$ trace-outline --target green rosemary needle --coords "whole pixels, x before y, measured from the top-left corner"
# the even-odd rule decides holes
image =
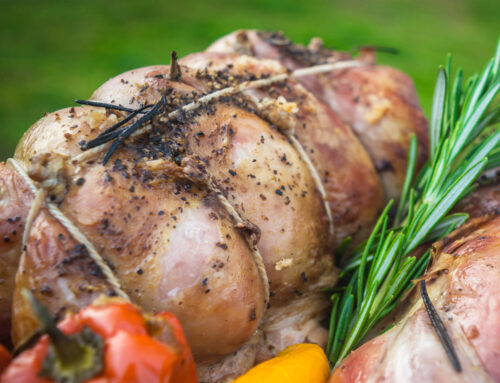
[[[409,149],[407,172],[399,204],[393,218],[389,213],[394,202],[389,203],[379,218],[368,240],[352,251],[342,272],[339,284],[332,296],[333,309],[331,315],[327,354],[332,365],[336,366],[356,347],[360,344],[370,330],[396,306],[405,292],[414,286],[414,280],[423,274],[430,260],[430,249],[418,256],[413,252],[417,247],[441,239],[469,217],[465,214],[448,214],[454,205],[473,190],[480,175],[486,170],[500,166],[500,106],[495,98],[500,92],[500,39],[494,56],[482,73],[474,75],[464,85],[462,69],[457,70],[453,83],[449,81],[451,73],[451,60],[449,56],[445,66],[439,69],[434,96],[430,126],[430,158],[415,177],[417,146],[416,138],[412,137]]]

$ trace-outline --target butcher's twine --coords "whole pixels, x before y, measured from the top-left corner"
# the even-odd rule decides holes
[[[264,285],[266,299],[266,303],[269,302],[270,292],[269,281],[263,258],[254,240],[254,235],[244,234],[244,237],[252,253],[254,261],[257,267],[260,276]],[[236,221],[238,223],[244,226],[245,222],[239,214],[217,186],[212,179],[208,180],[207,185],[211,191],[217,195],[219,201],[225,209]]]
[[[54,203],[47,200],[45,190],[37,186],[29,176],[21,164],[16,160],[11,158],[6,160],[16,169],[35,196],[35,200],[31,206],[23,233],[23,252],[25,254],[28,237],[34,221],[41,209],[45,206],[55,219],[59,221],[71,235],[74,239],[84,245],[93,261],[97,264],[108,282],[118,296],[130,302],[130,299],[121,287],[119,281],[105,261],[92,244],[86,237]]]
[[[36,185],[26,172],[23,166],[16,160],[11,158],[7,160],[17,171],[24,180],[35,197],[27,217],[22,239],[24,256],[30,230],[41,209],[45,206],[55,219],[59,221],[74,238],[86,247],[92,260],[96,263],[117,295],[130,302],[128,295],[122,290],[119,280],[93,245],[86,237],[54,203],[48,200],[46,191]],[[232,95],[243,91],[267,86],[293,78],[312,75],[366,65],[356,61],[342,61],[298,69],[292,72],[275,75],[268,78],[242,82],[238,85],[225,88],[203,96],[194,102],[185,105],[169,113],[165,118],[170,119],[178,117],[187,112],[192,111],[221,97]],[[292,130],[282,130],[304,161],[309,169],[322,198],[329,222],[329,233],[333,236],[334,228],[331,210],[327,198],[326,192],[320,176],[314,165],[301,144],[295,137]],[[254,260],[264,284],[266,299],[267,303],[269,300],[269,281],[263,258],[254,241],[253,235],[246,234],[245,238],[251,250]],[[227,212],[240,224],[245,224],[243,219],[211,179],[206,183],[211,191],[217,195],[218,199]],[[73,158],[73,163],[79,163],[89,160],[112,144],[108,143],[88,150]],[[151,130],[153,125],[146,125],[135,132],[132,136],[135,137]]]
[[[320,193],[325,210],[327,215],[329,226],[329,233],[332,237],[334,234],[334,229],[333,218],[330,205],[328,199],[323,183],[319,174],[317,170],[312,161],[303,147],[290,130],[285,131],[281,131],[288,137],[292,145],[302,158],[306,164],[312,176],[317,188]]]

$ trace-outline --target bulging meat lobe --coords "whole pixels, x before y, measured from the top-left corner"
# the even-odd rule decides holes
[[[365,148],[380,176],[387,199],[398,198],[405,176],[408,148],[411,135],[415,133],[418,143],[418,168],[422,165],[427,157],[428,143],[427,122],[419,106],[414,86],[410,78],[397,70],[386,67],[373,65],[372,55],[365,54],[356,59],[358,66],[322,74],[299,77],[298,81],[333,111],[351,128]],[[294,44],[282,34],[250,30],[239,30],[219,39],[208,48],[208,52],[242,52],[260,58],[268,58],[277,60],[290,70],[339,61],[354,60],[349,54],[324,48],[316,39],[307,47]]]
[[[270,307],[284,307],[293,299],[307,295],[311,301],[323,301],[322,288],[333,284],[336,276],[332,255],[326,250],[329,243],[328,222],[323,203],[309,169],[287,138],[279,129],[260,117],[254,105],[240,94],[233,97],[224,97],[183,118],[182,127],[186,137],[186,152],[204,163],[211,179],[217,187],[242,218],[256,225],[261,233],[258,247],[262,255],[270,283],[271,296]],[[182,65],[183,79],[202,93],[209,92],[214,87],[223,87],[228,85],[208,71],[196,72],[195,68]],[[127,73],[98,89],[94,95],[100,95],[98,101],[109,100],[111,92],[120,93],[120,87],[127,83]],[[304,308],[308,310],[307,321],[314,317],[317,328],[325,310],[324,304],[312,304]],[[137,88],[157,86],[149,73],[145,70],[143,82],[137,84]],[[226,81],[237,80],[231,72],[224,75]],[[146,101],[136,94],[134,101],[143,105]],[[269,63],[269,70],[275,70],[277,63]],[[308,326],[307,331],[313,331],[312,326]],[[308,334],[302,334],[303,341]],[[249,71],[249,76],[256,76]]]
[[[269,272],[273,272],[277,262],[294,256],[298,259],[323,252],[326,242],[324,212],[314,184],[304,163],[298,157],[290,143],[277,130],[273,129],[253,112],[244,110],[245,99],[230,99],[217,103],[209,110],[202,110],[185,121],[184,127],[187,137],[187,149],[205,163],[210,174],[219,187],[232,203],[241,216],[256,224],[261,230],[260,246],[265,261],[270,265]],[[285,210],[277,214],[264,214],[262,205]],[[293,222],[307,222],[311,226],[299,234]],[[285,241],[279,245],[275,243],[276,239],[275,234],[280,234]],[[104,90],[98,90],[97,93],[105,100],[109,97],[104,94]],[[143,82],[149,84],[150,75],[146,75]],[[122,81],[112,80],[114,85],[121,86]],[[298,218],[304,214],[309,214],[308,219]],[[193,73],[188,71],[183,77],[188,77]],[[276,280],[277,290],[282,285]],[[265,242],[269,242],[269,249],[265,248]],[[283,156],[289,159],[282,162]],[[135,100],[141,99],[137,95]]]
[[[131,299],[146,309],[154,312],[167,310],[176,314],[182,322],[194,353],[198,358],[223,356],[239,346],[255,331],[265,307],[262,283],[251,253],[244,239],[234,228],[234,224],[219,203],[216,197],[207,190],[187,180],[170,175],[171,179],[163,179],[168,169],[155,163],[151,169],[155,169],[150,183],[133,182],[133,192],[129,186],[130,182],[119,173],[109,172],[114,181],[107,185],[99,169],[88,172],[88,191],[84,187],[68,195],[64,205],[65,210],[73,222],[77,223],[83,232],[96,243],[114,266],[116,274]],[[236,325],[239,330],[225,335],[228,324]],[[107,206],[107,210],[88,209],[89,206]],[[133,162],[123,160],[122,166],[133,167]],[[86,214],[80,213],[84,208],[91,211]]]
[[[218,358],[235,350],[255,333],[266,306],[265,288],[252,253],[245,238],[235,228],[235,223],[211,190],[188,175],[185,168],[166,154],[155,160],[145,159],[138,143],[120,148],[109,165],[103,166],[96,158],[89,158],[68,168],[69,188],[59,206],[70,223],[90,240],[124,291],[133,302],[151,311],[171,311],[178,316],[185,327],[186,335],[198,360]],[[23,266],[19,268],[17,290],[28,288],[55,314],[84,307],[97,295],[103,293],[114,294],[107,279],[84,250],[78,255],[72,255],[76,248],[84,249],[50,214],[42,209],[30,230]],[[51,135],[61,155],[74,156],[82,152],[77,141],[91,139],[114,123],[114,119],[89,107],[59,110],[57,119],[50,115],[34,127],[45,135]],[[16,342],[33,332],[35,322],[20,293],[15,293],[16,318],[14,330]],[[49,140],[31,140],[28,133],[17,156],[26,168],[30,159],[23,157],[24,153],[43,153],[52,151]],[[56,121],[72,121],[75,140],[66,141],[64,129],[60,129]],[[227,327],[235,329],[228,333]]]
[[[10,338],[12,298],[15,284],[15,276],[22,250],[22,237],[27,216],[34,196],[26,183],[13,167],[10,163],[0,163],[0,282],[0,343],[5,344],[10,344]]]
[[[311,161],[326,192],[326,197],[331,211],[334,230],[334,247],[349,236],[354,237],[354,244],[363,240],[372,226],[384,204],[383,190],[378,176],[367,153],[349,128],[326,106],[294,80],[290,79],[285,82],[276,83],[260,88],[247,90],[242,93],[262,117],[282,130],[290,130],[298,141]],[[184,80],[205,92],[215,91],[218,86],[229,86],[254,79],[264,79],[280,73],[286,73],[286,69],[276,61],[231,53],[205,52],[188,55],[179,62],[187,67]],[[282,156],[281,161],[288,162],[286,156]]]
[[[307,169],[285,138],[276,130],[271,129],[265,122],[258,118],[254,114],[221,105],[211,118],[199,117],[192,122],[193,127],[199,127],[200,131],[205,132],[203,137],[197,137],[197,154],[207,165],[208,170],[219,187],[241,216],[256,224],[260,230],[261,236],[258,246],[263,256],[273,295],[271,304],[286,302],[292,297],[297,286],[302,285],[301,273],[309,274],[312,282],[318,279],[327,264],[324,260],[327,237],[326,220],[322,219],[323,211],[321,200],[315,189],[314,181],[309,175]],[[299,227],[295,222],[303,222]],[[283,156],[287,158],[286,162],[282,160]]]

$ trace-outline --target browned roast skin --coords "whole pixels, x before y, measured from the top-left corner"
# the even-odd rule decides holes
[[[110,79],[98,88],[91,96],[91,100],[99,100],[113,104],[136,108],[148,104],[154,103],[160,99],[163,94],[169,94],[173,88],[172,97],[184,95],[178,98],[177,107],[185,104],[199,94],[194,88],[181,82],[170,81],[168,77],[169,73],[169,66],[163,65],[156,65],[135,69]],[[120,90],[114,94],[113,90]]]
[[[51,195],[72,224],[90,240],[111,270],[122,289],[132,300],[148,311],[170,310],[180,318],[198,362],[206,367],[212,382],[233,373],[240,367],[230,365],[242,355],[251,362],[268,358],[290,344],[307,341],[326,344],[326,332],[319,324],[329,304],[321,289],[335,284],[336,274],[329,248],[328,222],[324,205],[309,169],[282,130],[293,128],[316,165],[329,193],[336,197],[334,221],[339,227],[337,242],[345,235],[370,225],[382,203],[380,183],[367,155],[350,131],[336,118],[335,114],[292,80],[286,87],[255,91],[224,98],[170,120],[162,116],[154,119],[150,130],[125,141],[105,166],[101,164],[106,148],[96,155],[82,153],[79,143],[90,141],[126,115],[122,112],[90,107],[69,108],[49,115],[33,126],[20,142],[15,157],[35,179],[49,186],[55,182],[60,186]],[[113,294],[110,282],[89,255],[47,211],[42,207],[33,225],[17,277],[14,332],[16,342],[34,331],[34,319],[20,291],[30,289],[55,314],[84,306],[100,293]],[[154,103],[165,96],[167,113],[196,99],[207,89],[203,73],[193,75],[193,69],[182,68],[186,83],[169,80],[169,66],[155,66],[128,72],[108,81],[95,92],[91,99],[131,107]],[[271,305],[263,316],[267,305],[263,280],[245,237],[235,227],[237,222],[212,189],[214,184],[247,222],[258,226],[262,235],[259,245],[270,281]],[[284,71],[276,61],[263,64],[253,59],[254,65],[246,68],[250,79],[269,69],[267,74]],[[308,134],[305,126],[318,126],[312,129],[317,135]],[[340,168],[334,175],[328,174],[330,166]],[[300,104],[297,113],[291,113],[293,103]],[[279,95],[287,99],[283,105],[276,99]],[[215,183],[207,182],[208,174]]]
[[[32,193],[21,177],[9,163],[0,163],[0,282],[0,343],[4,344],[9,342],[10,334],[10,322],[12,303],[12,296],[14,289],[14,281],[19,259],[22,249],[22,238],[24,226],[33,197]]]
[[[115,265],[116,274],[130,297],[147,310],[155,312],[167,310],[176,314],[181,320],[191,346],[199,360],[205,357],[216,358],[232,351],[244,342],[255,330],[264,310],[263,288],[250,252],[244,240],[234,229],[231,221],[214,196],[182,179],[166,182],[159,178],[169,171],[160,168],[159,177],[149,183],[133,182],[134,192],[130,191],[129,182],[120,180],[118,174],[110,184],[102,183],[102,173],[97,169],[90,170],[85,177],[89,180],[79,189],[70,191],[63,206],[68,215],[96,245],[103,249],[108,261]],[[226,335],[228,325],[237,326],[239,330]],[[103,215],[99,210],[99,206],[109,206]]]
[[[326,345],[327,331],[318,323],[326,317],[328,309],[328,299],[321,291],[321,287],[333,284],[330,258],[321,253],[313,258],[294,255],[292,266],[284,268],[284,262],[274,263],[265,258],[273,296],[262,327],[263,333],[257,355],[257,361],[268,359],[287,346],[305,341]],[[312,146],[305,146],[315,165],[319,165],[320,176],[348,195],[350,185],[343,183],[342,170],[327,172],[334,169],[335,163],[320,156],[322,147],[308,135],[302,133],[312,130],[319,134],[324,133],[323,139],[329,149],[344,138],[346,146],[357,142],[356,138],[333,131],[331,117],[322,112],[327,109],[297,83],[291,82],[284,86],[270,87],[243,92],[246,100],[251,100],[251,105],[259,109],[258,113],[280,129],[302,129],[296,135]],[[205,92],[228,86],[258,77],[281,72],[285,70],[275,61],[255,59],[251,57],[208,53],[190,55],[180,60],[184,69],[183,80]],[[253,171],[247,167],[235,169],[233,162],[224,164],[225,159],[205,150],[204,159],[215,174],[222,168],[232,167],[235,171],[231,176],[236,177],[247,174],[250,179],[263,174],[259,167]],[[296,154],[279,149],[276,156],[264,161],[275,169],[280,181],[285,183],[286,174],[291,172]],[[268,214],[270,199],[276,196],[265,191],[261,193],[257,190],[264,203],[258,201],[254,206],[264,205],[267,217],[281,217],[287,208],[293,208],[295,198],[285,200],[285,206],[279,203],[275,214]],[[220,123],[221,127],[228,126],[230,142],[234,142],[232,153],[243,141],[248,147],[248,137],[238,137],[237,125],[227,116],[228,124]],[[293,299],[283,300],[284,294],[277,287],[287,274],[295,277]],[[337,240],[343,239],[342,232],[346,235],[347,222],[341,221],[334,214],[334,222]],[[283,219],[274,223],[272,219],[258,222],[261,229],[269,231],[283,226]],[[365,154],[367,182],[379,180]],[[271,154],[276,144],[276,137],[271,136],[263,144]],[[337,201],[349,206],[356,197],[352,195],[342,198],[336,194]],[[361,218],[355,216],[356,227],[373,212],[368,207],[366,215]],[[263,242],[264,236],[259,244],[264,254],[272,254]],[[346,154],[337,152],[336,160],[342,162]],[[307,221],[303,221],[298,230],[308,230]],[[251,167],[259,161],[254,157],[249,157]],[[297,112],[290,111],[291,103],[296,103]],[[358,167],[363,160],[363,149],[358,145],[361,150]],[[243,180],[241,184],[248,188],[248,183]],[[242,214],[250,214],[245,203],[246,210]],[[239,196],[246,193],[240,189]],[[286,190],[287,199],[291,190]],[[255,222],[255,215],[250,215]],[[198,141],[204,140],[198,136]],[[316,162],[326,162],[320,165]],[[294,230],[288,227],[286,231]]]
[[[417,292],[413,295],[413,302],[394,328],[360,347],[351,353],[334,372],[328,382],[361,382],[382,380],[386,382],[425,382],[500,381],[500,337],[500,286],[498,282],[500,275],[500,216],[490,218],[479,218],[459,229],[443,240],[434,245],[436,251],[435,262],[425,277],[430,298],[444,323],[456,349],[463,371],[458,374],[453,368],[430,323],[428,315]]]
[[[62,319],[67,311],[77,311],[81,308],[89,305],[101,294],[113,295],[113,291],[99,268],[88,255],[87,249],[72,238],[65,228],[43,208],[33,224],[27,244],[26,255],[22,256],[16,278],[16,284],[12,314],[12,340],[15,345],[27,338],[39,328],[39,324],[31,309],[31,305],[23,294],[23,289],[30,291],[54,314],[57,319]]]
[[[381,66],[372,66],[365,68],[354,68],[341,71],[332,72],[329,77],[330,87],[324,87],[323,95],[319,97],[336,112],[342,120],[352,128],[369,153],[380,175],[388,198],[398,198],[405,178],[409,143],[412,134],[416,135],[418,142],[417,170],[421,167],[427,158],[428,132],[427,122],[422,111],[419,106],[413,82],[408,76],[393,68]]]
[[[289,103],[295,103],[297,111],[289,116],[294,133],[310,158],[318,173],[325,189],[332,213],[336,245],[349,236],[355,237],[354,242],[364,239],[375,221],[384,203],[384,197],[379,178],[366,152],[348,126],[341,122],[333,112],[295,81],[290,80],[285,83],[281,83],[268,87],[246,91],[246,95],[257,103],[282,97]],[[181,59],[180,63],[192,70],[183,75],[186,82],[205,92],[213,91],[216,86],[230,86],[235,81],[240,82],[248,80],[255,76],[264,78],[271,75],[285,72],[285,68],[272,60],[257,59],[247,56],[228,53],[203,52],[190,55]],[[283,162],[287,162],[286,157],[282,157]]]
[[[272,293],[271,304],[285,304],[300,291],[306,291],[313,287],[325,275],[331,274],[327,278],[331,283],[334,272],[331,255],[326,252],[327,234],[327,223],[320,218],[323,211],[320,197],[315,190],[314,183],[300,159],[287,140],[252,113],[220,105],[213,116],[201,116],[192,121],[193,130],[189,140],[198,145],[196,152],[204,162],[208,163],[207,168],[218,185],[241,215],[257,225],[261,232],[261,238],[258,245],[264,259]],[[195,137],[200,132],[204,132],[203,136]],[[288,158],[286,162],[280,159],[284,156]],[[289,267],[284,263],[289,260]]]
[[[104,167],[100,163],[103,153],[67,170],[71,184],[60,207],[73,224],[89,239],[113,270],[123,289],[135,303],[150,311],[172,311],[180,318],[191,346],[198,359],[216,358],[233,351],[247,340],[255,331],[262,317],[265,307],[264,288],[252,255],[244,239],[234,228],[234,223],[213,194],[184,175],[184,165],[179,166],[167,158],[136,162],[140,156],[140,142],[118,150],[112,162]],[[76,273],[59,274],[61,262],[76,267],[71,260],[72,248],[59,244],[60,225],[49,216],[40,214],[30,232],[25,265],[19,272],[17,289],[26,288],[34,290],[41,301],[49,306],[53,313],[62,312],[65,307],[83,307],[90,298],[88,290],[82,287],[85,278],[92,278],[92,264]],[[78,141],[91,139],[116,122],[117,117],[101,108],[79,107],[67,109],[48,115],[27,133],[18,147],[16,158],[29,167],[27,155],[55,151],[72,159],[81,152]],[[16,341],[27,336],[32,327],[24,328],[25,319],[32,314],[20,302],[17,314],[24,319],[13,322]],[[50,284],[53,294],[44,294],[44,284]],[[98,286],[101,278],[85,284]],[[81,261],[88,265],[89,259],[84,257]]]
[[[394,69],[382,66],[373,66],[371,62],[366,62],[366,66],[336,71],[326,74],[302,77],[298,79],[306,88],[327,105],[345,122],[352,128],[370,156],[381,177],[387,198],[398,198],[405,176],[409,140],[412,134],[416,134],[419,143],[418,164],[422,165],[427,157],[428,137],[427,122],[419,106],[413,83],[409,77]],[[240,30],[223,37],[210,46],[207,51],[218,52],[244,52],[260,58],[269,58],[278,60],[286,67],[292,70],[317,64],[351,59],[350,55],[340,52],[330,51],[314,43],[308,48],[294,44],[281,34],[261,32],[252,30]]]
[[[483,216],[487,214],[500,214],[500,185],[497,180],[493,184],[483,185],[462,200],[454,207],[453,212],[465,212],[472,218]]]
[[[258,246],[263,257],[270,283],[271,296],[270,305],[263,322],[263,336],[258,344],[257,361],[268,358],[289,345],[306,341],[326,345],[326,332],[320,324],[326,314],[328,301],[322,289],[335,283],[336,275],[332,257],[326,248],[331,241],[328,237],[328,223],[325,209],[308,168],[282,133],[257,115],[252,104],[238,95],[217,101],[182,119],[186,135],[186,150],[204,162],[213,180],[243,218],[248,220],[259,228],[261,235]],[[98,89],[92,96],[94,100],[108,102],[113,101],[128,106],[136,106],[151,102],[149,95],[160,95],[165,91],[164,84],[160,79],[168,74],[170,68],[157,66],[132,71],[113,78]],[[187,82],[195,76],[190,69],[183,66],[182,76]],[[221,361],[223,370],[235,361]],[[138,90],[146,90],[147,97],[142,97]],[[127,96],[117,98],[120,93]]]
[[[285,303],[291,298],[305,292],[314,285],[314,291],[319,291],[318,280],[323,287],[334,282],[333,259],[326,251],[328,229],[324,210],[314,182],[305,164],[284,136],[255,114],[233,105],[232,102],[244,103],[244,99],[218,103],[210,110],[203,109],[192,118],[185,119],[184,126],[187,132],[187,149],[204,162],[213,179],[242,217],[257,225],[262,233],[258,246],[264,258],[272,292],[271,305]],[[108,102],[118,94],[127,94],[128,99],[115,100],[127,106],[133,106],[128,100],[141,104],[148,102],[137,90],[157,87],[157,95],[161,94],[163,84],[157,80],[159,76],[168,73],[168,67],[149,67],[122,74],[102,85],[93,95],[92,99]],[[155,94],[154,89],[146,94]],[[284,155],[288,161],[281,161]]]

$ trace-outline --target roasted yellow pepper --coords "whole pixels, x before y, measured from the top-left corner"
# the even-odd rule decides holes
[[[314,344],[297,344],[291,346],[280,352],[277,356],[254,367],[245,374],[232,382],[233,383],[314,383],[325,383],[330,373],[330,369],[328,361],[322,348]]]

